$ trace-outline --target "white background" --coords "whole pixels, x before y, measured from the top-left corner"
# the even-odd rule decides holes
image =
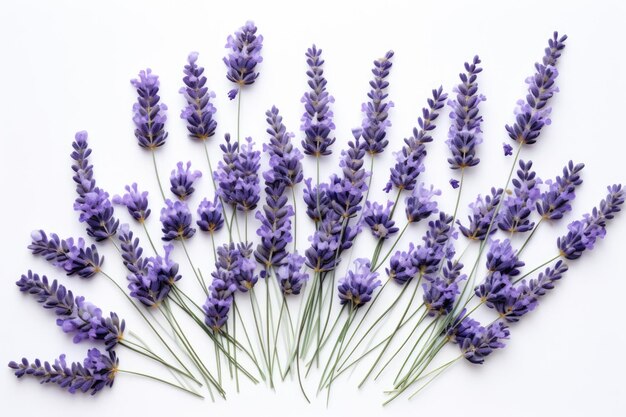
[[[468,174],[461,212],[464,218],[467,204],[478,193],[503,184],[511,159],[502,157],[501,143],[509,140],[503,126],[512,122],[515,102],[525,94],[524,79],[531,73],[554,29],[570,36],[559,64],[561,91],[553,101],[553,124],[545,129],[538,143],[523,151],[522,159],[533,159],[539,177],[552,179],[569,159],[586,164],[573,212],[560,222],[540,229],[523,258],[529,267],[540,264],[555,252],[555,239],[566,230],[566,224],[589,210],[604,196],[606,185],[624,180],[623,94],[626,90],[624,54],[626,6],[620,1],[428,2],[275,2],[127,1],[92,2],[3,1],[0,13],[0,119],[2,203],[2,285],[0,292],[4,328],[0,346],[0,365],[23,356],[52,359],[64,351],[75,361],[83,357],[89,344],[76,345],[54,325],[52,314],[18,292],[14,283],[28,268],[57,278],[104,309],[116,310],[139,332],[146,334],[144,326],[105,279],[70,279],[26,251],[30,230],[40,228],[66,236],[83,236],[85,231],[72,210],[74,195],[69,156],[74,131],[89,130],[97,183],[115,195],[134,180],[151,193],[154,211],[148,227],[158,235],[158,194],[148,154],[137,147],[130,115],[135,94],[128,81],[148,65],[162,78],[162,101],[169,106],[168,143],[158,154],[161,175],[165,178],[178,160],[189,160],[204,172],[191,205],[212,192],[200,146],[186,138],[184,123],[178,117],[184,101],[178,93],[187,53],[197,50],[216,97],[218,132],[210,144],[214,162],[223,133],[235,131],[235,104],[227,99],[228,84],[222,59],[226,36],[251,18],[265,37],[260,79],[243,96],[242,133],[261,143],[266,139],[264,113],[273,104],[279,106],[289,130],[298,132],[302,95],[306,88],[304,52],[314,42],[324,50],[329,91],[333,94],[337,141],[323,167],[325,174],[337,169],[337,156],[361,120],[360,103],[366,100],[371,62],[389,49],[395,50],[389,93],[396,106],[392,111],[388,150],[376,163],[373,196],[380,201],[393,153],[412,129],[430,91],[441,84],[449,93],[464,62],[479,53],[485,68],[478,81],[488,100],[481,105],[485,141],[477,150],[482,163]],[[9,369],[0,373],[0,395],[5,412],[32,415],[169,415],[183,411],[188,415],[215,414],[305,415],[464,414],[619,416],[626,411],[623,299],[626,288],[623,260],[626,220],[620,216],[610,224],[607,237],[580,261],[572,262],[566,277],[538,308],[514,327],[507,348],[489,357],[483,367],[460,362],[412,401],[401,399],[385,409],[379,407],[390,378],[356,389],[364,366],[348,379],[337,381],[328,409],[320,397],[307,407],[293,381],[278,386],[276,392],[246,384],[238,395],[230,385],[228,402],[199,401],[173,389],[121,374],[113,387],[94,398],[67,394],[54,387],[41,387],[32,380],[16,381]],[[444,190],[440,207],[451,212],[455,195],[448,185],[446,134],[449,118],[441,117],[421,180]],[[209,239],[198,235],[189,244],[200,268],[210,270]],[[123,270],[110,244],[103,247],[106,270],[123,281]],[[151,371],[150,365],[120,349],[122,368]],[[305,248],[311,229],[300,205],[299,246]],[[363,233],[355,250],[361,255],[370,255],[375,240]],[[421,225],[405,235],[400,247],[419,241],[425,226]],[[180,285],[195,290],[180,248],[175,253],[187,278]],[[306,174],[312,177],[315,166],[307,159]],[[130,221],[127,213],[117,210],[122,222]],[[492,319],[492,311],[481,311],[481,318]],[[444,354],[457,355],[452,346]]]

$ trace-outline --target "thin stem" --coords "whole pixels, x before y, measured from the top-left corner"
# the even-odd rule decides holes
[[[293,201],[294,219],[294,225],[293,229],[294,233],[293,240],[294,244],[294,248],[293,250],[295,254],[297,251],[297,223],[298,225],[297,218],[297,208],[295,192],[295,186],[292,186],[291,189]]]
[[[231,228],[228,219],[226,211],[226,206],[221,196],[217,192],[218,188],[214,178],[212,166],[208,151],[206,140],[203,140],[205,155],[207,162],[209,167],[211,180],[213,185],[215,194],[218,195],[219,200],[221,204],[222,209],[222,213],[224,221],[228,230]]]
[[[145,221],[142,221],[140,222],[143,228],[151,246],[155,254],[158,255],[158,252],[154,243],[150,235],[146,226]]]
[[[146,374],[127,370],[117,369],[117,372],[139,376],[156,381],[160,382],[175,388],[179,389],[188,393],[196,397],[203,398],[203,396],[197,393],[186,388],[160,378]]]
[[[151,149],[152,158],[154,169],[155,174],[159,187],[160,192],[164,201],[166,200],[165,194],[162,185],[158,171],[158,169],[155,154],[155,150]]]
[[[380,268],[385,262],[391,254],[399,242],[401,238],[407,229],[410,223],[408,222],[407,222],[396,239],[392,246],[389,250],[385,256],[375,267],[372,271],[373,272],[374,272]]]
[[[516,255],[519,257],[533,236],[537,230],[544,219],[543,216],[537,223],[518,251]]]
[[[561,255],[559,254],[538,266],[532,269],[532,270],[518,278],[513,282],[514,284],[520,281],[526,277],[540,269],[545,266],[561,257]]]
[[[240,134],[241,104],[241,98],[243,89],[239,88],[238,94],[237,111],[237,137],[238,145],[240,142]]]
[[[189,264],[193,271],[199,284],[203,290],[206,296],[208,297],[209,293],[208,292],[208,288],[204,280],[198,273],[192,261],[188,251],[185,243],[185,239],[181,238],[180,240],[186,256],[188,260]]]

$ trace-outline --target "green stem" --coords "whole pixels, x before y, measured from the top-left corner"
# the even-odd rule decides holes
[[[162,185],[158,171],[158,169],[155,154],[155,150],[151,149],[152,158],[154,169],[155,174],[159,187],[160,192],[164,201],[166,200],[165,194]]]
[[[156,255],[158,255],[158,251],[157,251],[156,247],[153,242],[146,226],[145,221],[141,221],[140,223],[141,223],[146,235],[153,250]]]
[[[193,271],[199,284],[203,290],[206,296],[208,297],[209,293],[208,291],[208,287],[204,281],[204,280],[198,273],[192,261],[185,243],[185,239],[181,238],[180,240],[189,264]]]
[[[295,193],[295,186],[292,186],[291,189],[293,201],[294,219],[294,227],[292,228],[294,232],[293,240],[294,244],[294,248],[293,250],[295,254],[297,251],[297,223],[298,225],[297,218],[297,205]]]
[[[196,397],[203,398],[203,396],[197,393],[186,388],[157,377],[142,373],[131,371],[119,369],[118,368],[117,372],[139,376],[156,381],[163,383],[170,386],[186,392]]]
[[[543,216],[537,223],[518,251],[516,255],[519,257],[537,230],[544,219]]]
[[[407,222],[394,242],[392,246],[387,253],[383,259],[376,265],[372,271],[373,272],[377,271],[385,262],[391,254],[399,242],[401,238],[407,229],[410,223],[408,222]]]

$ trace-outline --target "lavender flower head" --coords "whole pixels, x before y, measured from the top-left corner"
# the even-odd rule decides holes
[[[482,131],[480,127],[483,118],[479,114],[479,103],[486,100],[482,94],[478,94],[477,76],[483,70],[478,66],[481,62],[478,56],[475,56],[471,63],[465,63],[466,72],[459,75],[461,82],[453,90],[456,95],[456,100],[449,100],[448,104],[452,110],[450,114],[452,121],[449,131],[447,143],[452,153],[452,157],[448,161],[452,169],[463,169],[477,165],[481,160],[475,157],[475,147],[482,142]]]
[[[464,265],[458,262],[454,263],[449,259],[442,269],[441,276],[437,276],[435,279],[429,280],[422,285],[424,292],[423,298],[429,315],[432,317],[445,315],[451,312],[453,308],[459,292],[459,283],[468,277],[460,272]]]
[[[183,162],[177,162],[177,169],[172,170],[170,178],[171,192],[175,195],[182,201],[186,200],[196,189],[192,186],[196,180],[202,177],[202,173],[199,170],[191,171],[191,163],[189,160],[183,168]]]
[[[216,196],[212,202],[208,201],[205,197],[202,201],[197,209],[197,213],[200,219],[196,222],[201,231],[213,233],[219,230],[223,227],[224,221],[222,215],[222,206],[219,200]]]
[[[104,258],[99,255],[95,245],[87,246],[83,238],[78,238],[75,244],[73,239],[60,239],[57,234],[52,233],[49,238],[43,230],[38,230],[31,233],[32,242],[28,247],[34,255],[41,256],[54,265],[61,268],[66,272],[68,276],[77,275],[83,278],[89,278],[101,271]]]
[[[282,293],[285,295],[298,295],[300,292],[304,284],[308,279],[309,277],[307,273],[301,271],[305,261],[305,257],[301,256],[296,253],[287,254],[284,264],[274,270]]]
[[[131,84],[135,87],[138,95],[137,101],[133,106],[134,115],[133,120],[136,126],[135,133],[139,146],[148,149],[153,150],[164,145],[169,134],[165,130],[165,123],[167,118],[165,114],[167,107],[165,104],[160,103],[158,76],[152,73],[151,69],[139,71],[139,78],[131,80]]]
[[[437,89],[432,89],[432,98],[428,98],[428,107],[422,109],[422,117],[418,118],[419,130],[414,127],[412,136],[404,139],[405,144],[400,152],[394,154],[396,161],[395,165],[390,170],[390,179],[384,190],[388,193],[394,186],[400,190],[413,190],[416,184],[418,175],[425,170],[423,161],[427,154],[425,144],[433,141],[431,134],[436,127],[435,122],[439,115],[439,111],[444,105],[447,95],[443,93],[442,86]]]
[[[529,86],[526,98],[517,102],[518,106],[515,110],[515,123],[505,127],[511,139],[521,144],[534,144],[539,136],[543,127],[551,123],[549,116],[552,110],[547,104],[558,90],[555,83],[558,73],[556,65],[565,46],[566,34],[559,38],[558,32],[554,32],[553,36],[549,41],[543,58],[543,62],[535,64],[536,73],[527,78],[526,82]]]
[[[320,182],[319,186],[312,186],[312,178],[308,178],[304,180],[305,186],[303,193],[303,199],[307,208],[306,212],[308,217],[315,222],[319,222],[324,218],[326,213],[329,209],[330,203],[330,199],[327,190],[328,185]]]
[[[455,252],[453,242],[457,237],[457,233],[454,229],[452,224],[453,218],[445,213],[440,211],[439,216],[436,220],[431,220],[428,224],[428,229],[423,239],[425,245],[416,247],[411,254],[411,261],[421,276],[427,279],[432,279],[432,275],[438,272],[442,261],[446,259],[451,259]]]
[[[437,202],[433,200],[433,196],[441,196],[441,190],[435,190],[432,184],[429,189],[425,188],[423,183],[420,183],[417,188],[414,189],[412,195],[406,198],[405,203],[405,210],[408,222],[410,223],[414,223],[427,218],[431,215],[438,212],[437,206]]]
[[[303,95],[301,101],[304,105],[305,111],[301,119],[302,123],[301,128],[305,135],[304,139],[301,143],[305,154],[318,157],[332,154],[330,147],[336,140],[332,135],[335,128],[333,121],[333,113],[330,109],[330,103],[334,103],[334,99],[326,90],[327,81],[323,75],[322,65],[325,61],[321,58],[322,50],[313,45],[306,53],[308,69],[307,74],[309,78],[308,84],[311,90]]]
[[[207,79],[204,75],[204,68],[197,65],[198,53],[193,51],[188,57],[188,63],[184,69],[184,76],[183,80],[185,87],[180,88],[180,93],[183,94],[188,104],[181,112],[181,118],[186,120],[189,137],[204,141],[215,134],[217,123],[213,116],[217,110],[211,102],[215,96],[215,92],[209,91],[206,85]]]
[[[205,324],[216,333],[219,333],[224,325],[226,324],[233,301],[233,294],[237,289],[236,285],[232,282],[225,281],[220,278],[214,278],[209,290],[209,295],[203,307],[205,314]]]
[[[472,213],[468,218],[470,223],[467,227],[462,225],[459,220],[457,223],[462,234],[472,240],[484,240],[487,236],[487,232],[490,235],[497,231],[497,227],[491,227],[493,218],[503,192],[504,190],[492,188],[491,194],[483,198],[479,195],[474,203],[469,205]]]
[[[517,251],[513,250],[509,239],[502,240],[504,241],[496,240],[492,241],[487,254],[486,267],[489,272],[499,272],[510,277],[514,277],[520,274],[519,268],[523,267],[525,263],[519,260],[517,255]]]
[[[107,350],[113,349],[124,337],[125,324],[124,320],[120,320],[116,313],[110,313],[110,317],[104,317],[101,310],[81,297],[75,297],[72,292],[55,280],[50,283],[45,275],[41,277],[29,270],[27,275],[23,275],[16,283],[21,292],[27,293],[35,297],[37,302],[41,303],[44,308],[53,309],[57,317],[57,325],[61,327],[63,331],[74,335],[73,340],[75,344],[84,340],[103,341]]]
[[[284,182],[287,187],[292,187],[299,183],[303,180],[302,163],[303,156],[299,150],[293,147],[291,140],[295,134],[288,133],[277,108],[274,106],[265,113],[267,117],[266,120],[269,126],[266,132],[270,135],[269,140],[269,144],[263,146],[263,150],[269,153],[270,157],[270,166],[274,173],[275,179]]]
[[[568,212],[572,210],[571,203],[575,198],[575,188],[584,182],[580,177],[580,173],[585,165],[581,163],[575,165],[571,160],[564,168],[562,176],[557,176],[554,181],[548,180],[546,182],[548,189],[541,194],[536,204],[537,211],[541,215],[543,219],[552,220],[556,220],[560,219]]]
[[[534,208],[536,202],[540,196],[539,186],[541,181],[532,170],[532,161],[525,162],[520,160],[519,165],[520,169],[517,170],[517,177],[512,180],[514,188],[513,195],[506,197],[498,214],[498,227],[502,230],[509,233],[522,232],[526,232],[532,230],[534,226],[534,222],[530,222],[529,217]]]
[[[114,351],[110,351],[107,356],[103,354],[96,348],[89,350],[87,358],[81,363],[75,362],[68,365],[64,353],[53,364],[36,359],[31,363],[24,357],[19,364],[13,361],[7,365],[15,371],[15,376],[19,378],[28,375],[39,379],[41,384],[48,383],[56,384],[73,394],[77,392],[85,393],[91,390],[91,395],[95,395],[105,387],[112,387],[118,369],[119,361]]]
[[[455,320],[449,327],[447,333],[447,339],[457,344],[460,348],[465,358],[472,363],[477,364],[482,364],[487,356],[491,354],[494,350],[504,348],[503,340],[508,339],[510,334],[507,326],[500,322],[496,322],[490,325],[485,328],[476,321],[469,317],[466,317],[466,312],[464,308]]]
[[[381,281],[377,278],[379,273],[371,271],[371,265],[368,259],[363,258],[355,259],[355,271],[348,271],[346,276],[338,282],[338,295],[342,305],[349,303],[352,310],[358,308],[370,301],[374,290],[381,285]]]
[[[161,209],[160,220],[162,224],[163,240],[166,241],[190,239],[195,233],[197,230],[191,227],[192,217],[188,207],[186,203],[179,201],[172,202],[168,198],[165,202],[166,206]]]
[[[386,268],[386,272],[389,278],[394,280],[397,284],[403,285],[412,280],[418,273],[418,268],[413,263],[413,253],[415,249],[414,243],[410,243],[408,252],[398,251],[390,258],[390,266]]]
[[[372,88],[368,94],[370,101],[362,104],[362,112],[366,115],[361,125],[362,131],[362,136],[365,141],[365,147],[367,152],[373,155],[383,152],[388,143],[386,136],[386,129],[392,124],[388,119],[388,112],[395,105],[390,101],[386,102],[388,95],[386,90],[390,83],[386,80],[392,66],[391,59],[394,55],[394,51],[388,51],[385,56],[374,61],[374,68],[371,70],[375,78],[369,83]]]
[[[386,240],[400,230],[395,226],[395,222],[391,218],[391,209],[394,205],[392,201],[387,202],[386,207],[375,202],[373,203],[366,201],[366,206],[363,212],[363,216],[362,221],[369,226],[372,233],[376,238]]]
[[[260,198],[260,189],[258,172],[260,167],[260,152],[254,150],[254,144],[251,138],[246,138],[246,143],[240,149],[238,143],[230,143],[230,134],[225,134],[225,144],[219,145],[223,152],[223,161],[219,162],[217,170],[213,173],[218,185],[217,194],[226,203],[231,205],[238,210],[246,212],[255,209]]]
[[[237,88],[230,90],[227,94],[232,101],[244,85],[249,85],[254,83],[259,74],[256,70],[256,65],[263,61],[260,53],[262,48],[263,39],[262,35],[256,35],[257,29],[253,22],[249,21],[242,27],[227,39],[226,48],[230,50],[228,56],[222,59],[227,68],[226,78],[236,84]]]
[[[74,163],[71,167],[74,172],[73,179],[76,184],[76,192],[79,200],[87,193],[92,191],[95,187],[95,180],[93,177],[93,166],[89,162],[89,157],[92,152],[88,145],[88,133],[85,131],[76,132],[74,142],[72,143],[73,151],[70,155]]]
[[[132,186],[125,186],[126,193],[123,196],[115,195],[111,201],[115,204],[127,206],[126,207],[131,216],[140,223],[142,223],[148,218],[152,211],[148,207],[148,191],[140,192],[136,183],[133,183]]]
[[[593,249],[594,245],[598,238],[603,238],[606,233],[606,221],[614,218],[615,213],[621,211],[621,207],[625,200],[626,194],[621,185],[614,185],[607,187],[608,193],[604,200],[601,201],[599,207],[594,207],[591,213],[584,216],[582,220],[575,221],[568,225],[569,232],[564,236],[558,238],[557,243],[561,256],[571,260],[579,258],[585,251]]]

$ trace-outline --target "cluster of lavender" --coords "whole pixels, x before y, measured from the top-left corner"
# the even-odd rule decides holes
[[[78,238],[75,243],[73,238],[64,239],[60,239],[57,234],[52,233],[49,238],[43,230],[33,231],[31,235],[32,242],[28,247],[34,255],[41,256],[54,265],[64,270],[68,276],[77,275],[82,278],[89,278],[99,272],[104,261],[104,257],[100,256],[95,245],[87,246],[83,238]]]

